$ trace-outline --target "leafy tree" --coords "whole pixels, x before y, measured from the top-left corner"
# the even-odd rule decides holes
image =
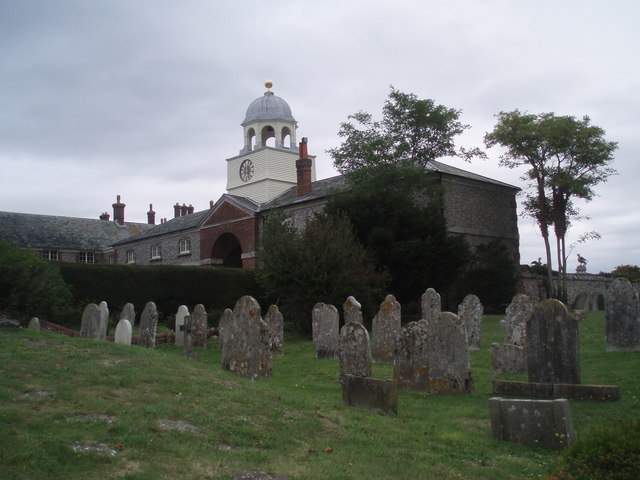
[[[557,116],[553,113],[531,114],[515,110],[510,112],[502,112],[497,115],[498,121],[492,132],[485,134],[485,144],[489,147],[500,145],[507,149],[501,157],[501,165],[511,168],[524,166],[528,168],[523,178],[529,181],[530,192],[526,194],[524,204],[526,213],[535,219],[540,229],[545,245],[548,284],[552,286],[552,259],[550,241],[550,227],[555,232],[558,269],[562,275],[566,274],[566,256],[565,238],[572,219],[577,218],[579,212],[574,203],[574,199],[591,200],[594,195],[593,187],[607,180],[615,171],[609,166],[613,159],[612,155],[618,143],[605,141],[604,130],[590,124],[590,119],[586,116],[579,120],[571,116]]]
[[[626,278],[632,283],[636,284],[640,284],[640,267],[636,265],[618,265],[611,273],[611,275],[616,278]]]
[[[24,319],[35,316],[46,318],[51,320],[62,314],[70,307],[71,297],[70,289],[63,279],[56,264],[40,258],[32,252],[5,242],[0,242],[0,310],[5,310]]]
[[[384,292],[385,277],[375,272],[363,247],[358,243],[348,220],[343,217],[318,216],[310,220],[300,233],[280,214],[274,213],[269,216],[264,225],[258,252],[259,267],[257,271],[258,279],[270,299],[279,303],[285,319],[292,322],[299,332],[308,334],[311,330],[311,311],[316,302],[323,302],[341,306],[350,294],[354,296],[363,304],[363,309],[370,314],[375,302],[379,300]]]

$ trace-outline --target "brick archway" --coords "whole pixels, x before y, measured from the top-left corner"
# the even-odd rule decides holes
[[[224,233],[217,238],[213,246],[211,254],[212,264],[232,268],[243,268],[242,257],[242,247],[237,237],[231,233]]]

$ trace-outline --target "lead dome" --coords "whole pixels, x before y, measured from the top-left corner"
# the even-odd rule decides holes
[[[285,100],[275,95],[272,91],[267,90],[263,96],[258,98],[251,103],[247,110],[243,125],[258,120],[273,120],[277,119],[295,122],[291,109]]]

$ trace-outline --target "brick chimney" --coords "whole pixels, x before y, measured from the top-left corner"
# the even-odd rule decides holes
[[[104,212],[100,215],[99,219],[105,221],[109,221],[110,219],[110,214],[108,212]]]
[[[194,213],[195,207],[191,204],[190,204],[187,209],[187,214],[190,215]]]
[[[117,194],[117,202],[113,204],[112,203],[114,222],[123,225],[125,221],[124,211],[127,204],[121,203],[121,196]]]
[[[184,202],[180,208],[180,215],[182,216],[186,216],[188,213],[188,208]]]
[[[174,218],[176,218],[180,216],[181,214],[181,208],[179,203],[177,203],[173,206],[174,210]]]
[[[299,144],[299,158],[296,162],[297,180],[297,196],[299,197],[310,194],[312,191],[312,178],[311,174],[312,166],[312,159],[308,157],[307,142],[307,137],[303,137],[301,142]]]
[[[147,213],[148,220],[148,224],[153,225],[155,225],[155,217],[156,213],[157,212],[153,211],[153,207],[151,203],[150,206],[149,204],[150,209]]]

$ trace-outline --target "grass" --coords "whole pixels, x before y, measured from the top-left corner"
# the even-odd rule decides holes
[[[169,344],[150,350],[26,330],[0,332],[0,479],[224,479],[245,471],[263,471],[293,479],[461,479],[520,479],[544,477],[557,459],[558,453],[492,440],[487,403],[493,378],[525,379],[524,375],[494,377],[490,369],[490,342],[501,341],[503,332],[498,326],[499,316],[485,316],[481,351],[471,352],[475,394],[464,396],[440,396],[401,391],[399,398],[399,415],[394,418],[342,405],[337,360],[316,360],[311,341],[290,338],[285,345],[285,356],[274,359],[273,377],[252,382],[220,369],[220,353],[214,341],[205,352],[198,352],[199,362],[181,356],[178,348]],[[621,385],[622,401],[615,403],[570,402],[578,436],[593,426],[614,420],[630,421],[640,413],[640,354],[628,352],[605,353],[603,312],[594,312],[581,326],[581,362],[583,383]],[[103,446],[117,453],[112,456],[93,452],[75,453],[73,445]],[[194,429],[190,431],[165,430],[157,420],[184,421]],[[391,378],[393,369],[387,365],[374,365],[374,377]],[[33,399],[32,392],[50,392],[49,396]]]

